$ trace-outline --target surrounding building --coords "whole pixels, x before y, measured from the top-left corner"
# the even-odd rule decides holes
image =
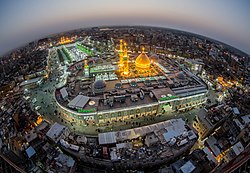
[[[56,123],[54,123],[46,134],[46,136],[56,143],[65,137],[69,135],[69,128],[60,124],[59,125],[56,121]]]
[[[218,127],[231,115],[232,115],[232,108],[227,105],[220,105],[211,108],[208,110],[204,108],[199,111],[197,116],[193,123],[194,128],[198,131],[200,138],[203,139],[210,135],[214,130]]]

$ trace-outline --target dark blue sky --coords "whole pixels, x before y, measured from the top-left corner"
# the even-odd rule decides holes
[[[69,0],[0,0],[0,55],[18,46],[53,33],[84,27],[106,25],[143,25],[158,26],[183,30],[207,36],[231,45],[250,54],[250,21],[249,17],[250,11],[250,0],[159,0]]]

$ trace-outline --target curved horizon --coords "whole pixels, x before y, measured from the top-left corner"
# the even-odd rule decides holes
[[[21,2],[14,0],[10,2],[1,2],[0,17],[1,30],[0,33],[0,54],[4,54],[16,48],[24,45],[30,42],[56,34],[82,28],[109,26],[142,26],[159,27],[179,30],[204,36],[221,42],[236,48],[250,55],[250,38],[248,37],[250,29],[250,23],[248,19],[249,13],[248,8],[250,5],[250,1],[244,0],[239,1],[227,0],[222,0],[219,2],[212,0],[208,2],[201,2],[197,0],[192,0],[185,2],[178,0],[174,2],[167,0],[159,0],[153,1],[145,0],[129,1],[116,3],[118,1],[112,0],[108,0],[104,2],[100,0],[84,1],[47,0],[34,2],[35,1],[25,0]]]

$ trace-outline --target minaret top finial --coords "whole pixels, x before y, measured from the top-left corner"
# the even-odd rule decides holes
[[[142,53],[144,53],[145,49],[146,48],[142,47]]]

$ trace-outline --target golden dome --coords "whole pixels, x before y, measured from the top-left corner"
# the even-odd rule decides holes
[[[144,49],[143,47],[142,52],[136,59],[135,63],[136,67],[146,69],[144,68],[149,68],[150,66],[150,60],[148,56],[147,55],[146,53],[145,55]]]

